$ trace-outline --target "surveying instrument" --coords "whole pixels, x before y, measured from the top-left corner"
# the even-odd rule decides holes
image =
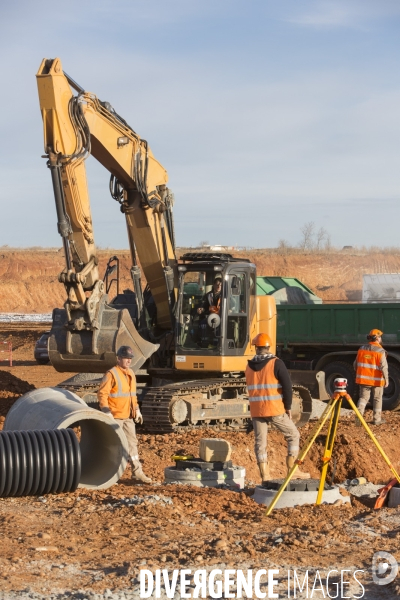
[[[346,391],[347,385],[347,379],[343,378],[337,378],[334,382],[335,387],[334,392],[324,411],[306,442],[289,473],[274,497],[267,510],[266,515],[270,515],[277,503],[280,497],[293,477],[298,467],[303,463],[304,459],[314,443],[328,419],[330,418],[324,452],[322,459],[323,466],[322,467],[316,505],[321,504],[326,477],[332,454],[343,400],[348,402],[362,425],[384,460],[399,483],[400,483],[400,476],[397,472],[376,438],[356,406],[351,397]]]

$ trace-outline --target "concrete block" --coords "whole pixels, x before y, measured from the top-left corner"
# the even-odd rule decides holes
[[[234,467],[225,469],[220,471],[204,470],[179,470],[174,467],[168,467],[164,469],[165,483],[181,483],[201,487],[215,487],[223,484],[231,487],[244,489],[245,469],[242,467]]]
[[[227,441],[223,439],[215,439],[201,438],[200,443],[199,454],[201,459],[207,462],[226,462],[230,459],[232,451],[231,444]]]
[[[276,505],[275,508],[282,508],[299,506],[309,504],[315,504],[318,493],[317,489],[312,491],[284,491]],[[260,486],[256,486],[253,498],[256,503],[269,506],[276,494],[278,490],[270,490]],[[323,492],[322,503],[332,504],[339,499],[350,504],[350,496],[341,496],[338,485],[334,487]]]

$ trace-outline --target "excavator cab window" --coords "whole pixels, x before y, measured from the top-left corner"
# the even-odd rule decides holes
[[[248,320],[247,273],[231,273],[228,279],[228,296],[227,303],[228,311],[226,337],[226,350],[230,353],[229,351],[235,351],[242,348],[247,344],[248,328]]]
[[[222,290],[216,295],[214,286],[216,275],[215,270],[205,271],[187,271],[184,275],[180,319],[179,317],[178,344],[182,349],[208,351],[216,350],[219,344],[222,306]]]

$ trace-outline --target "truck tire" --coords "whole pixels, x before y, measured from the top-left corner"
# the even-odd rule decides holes
[[[389,384],[388,388],[384,388],[383,393],[383,399],[382,406],[383,410],[400,410],[400,368],[392,363],[389,363]]]
[[[330,397],[334,392],[334,380],[337,378],[347,378],[347,391],[354,401],[356,398],[356,392],[358,395],[358,389],[355,383],[355,372],[351,364],[343,361],[336,361],[330,363],[324,367],[325,377],[325,385],[327,393]],[[347,403],[343,402],[343,407],[350,408],[350,407]]]

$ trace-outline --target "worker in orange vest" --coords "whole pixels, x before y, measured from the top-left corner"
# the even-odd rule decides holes
[[[273,423],[277,429],[283,433],[288,446],[288,454],[286,462],[288,471],[292,468],[299,451],[299,445],[300,435],[291,417],[292,394],[292,386],[289,374],[284,363],[274,355],[270,353],[271,340],[268,334],[260,333],[251,341],[256,348],[256,354],[253,359],[248,361],[245,373],[249,397],[250,409],[253,424],[255,439],[255,452],[261,476],[263,482],[270,480],[270,472],[267,455],[267,441],[268,423]],[[296,470],[295,477],[302,479],[309,479],[311,474]]]
[[[151,479],[144,474],[139,460],[138,449],[138,445],[135,427],[135,422],[142,424],[143,420],[137,401],[136,388],[136,380],[134,372],[129,368],[134,355],[131,347],[127,346],[121,346],[117,352],[117,365],[105,373],[97,394],[100,408],[105,413],[113,417],[123,430],[127,439],[130,459],[129,460],[132,470],[132,479],[144,483],[150,483]]]
[[[382,418],[382,403],[383,389],[389,385],[388,365],[385,351],[381,345],[383,332],[378,329],[372,329],[367,336],[368,344],[362,346],[358,351],[354,366],[356,373],[356,383],[360,385],[360,390],[359,399],[357,407],[361,414],[363,414],[372,392],[373,396],[373,425],[380,425],[385,422]],[[361,423],[356,418],[356,425]]]

